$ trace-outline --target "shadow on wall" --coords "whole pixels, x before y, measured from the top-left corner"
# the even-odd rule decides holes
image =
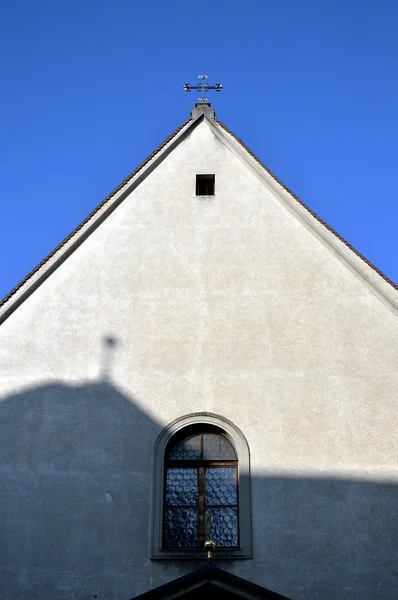
[[[133,560],[133,549],[140,539],[140,554],[148,557],[148,513],[152,442],[159,434],[161,428],[109,383],[101,382],[82,386],[52,384],[6,398],[0,404],[0,451],[2,478],[2,530],[0,534],[0,561],[3,571],[0,584],[2,600],[25,598],[52,600],[94,598],[117,598],[116,591],[120,587],[120,580],[127,576],[131,591]]]
[[[2,506],[0,548],[2,600],[87,600],[92,599],[125,600],[200,566],[200,562],[158,563],[149,561],[149,526],[152,448],[162,427],[138,407],[132,398],[127,398],[109,381],[78,386],[55,383],[4,398],[0,405],[1,502]],[[398,586],[398,528],[396,516],[398,488],[388,484],[325,479],[264,477],[252,480],[254,549],[254,560],[219,565],[296,600],[376,599],[391,600],[396,599]]]

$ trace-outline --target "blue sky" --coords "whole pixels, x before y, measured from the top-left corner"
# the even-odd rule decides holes
[[[225,90],[211,98],[219,119],[235,132],[281,180],[298,196],[389,277],[398,282],[398,256],[396,172],[398,160],[398,2],[391,0],[335,0],[331,2],[283,0],[212,1],[207,4],[182,1],[86,0],[59,3],[52,0],[4,0],[0,10],[0,48],[2,59],[0,82],[0,168],[1,204],[0,237],[0,298],[7,293],[91,211],[130,172],[187,117],[196,97],[183,91],[184,82],[196,83],[197,74],[208,73],[210,83],[221,82]]]

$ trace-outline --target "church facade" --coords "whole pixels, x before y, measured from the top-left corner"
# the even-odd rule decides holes
[[[398,288],[296,198],[216,117],[212,107],[204,102],[194,107],[190,118],[85,219],[83,223],[4,299],[0,306],[0,380],[2,503],[0,550],[2,600],[69,600],[151,598],[197,598],[207,591],[221,598],[289,598],[293,600],[394,600],[398,591],[398,459],[396,442],[398,394]],[[206,563],[205,543],[214,541],[213,562]]]

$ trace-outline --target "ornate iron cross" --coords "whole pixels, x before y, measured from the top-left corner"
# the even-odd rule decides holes
[[[208,98],[204,95],[210,90],[214,90],[219,93],[223,88],[222,84],[218,83],[214,85],[210,85],[204,82],[208,79],[208,75],[199,75],[198,78],[201,82],[199,84],[194,86],[189,84],[184,84],[184,90],[189,92],[192,90],[196,90],[200,91],[203,95],[197,99],[200,102],[206,102]]]

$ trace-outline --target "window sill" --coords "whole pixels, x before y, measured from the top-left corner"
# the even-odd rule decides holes
[[[187,549],[185,550],[180,549],[176,550],[153,550],[151,556],[151,560],[159,560],[196,559],[205,560],[207,556],[207,553],[205,549]],[[219,559],[220,560],[226,559],[230,560],[247,559],[252,559],[252,550],[236,549],[225,549],[219,548],[214,551],[213,556],[215,560]]]

